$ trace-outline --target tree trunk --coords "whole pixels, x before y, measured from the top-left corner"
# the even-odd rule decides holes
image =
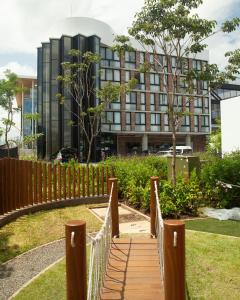
[[[94,138],[91,138],[88,145],[88,153],[87,160],[87,164],[88,166],[90,161],[91,155],[92,145],[93,139]]]
[[[173,123],[172,130],[172,142],[173,146],[172,144],[173,149],[172,162],[172,183],[175,188],[176,184],[176,129]]]
[[[5,138],[5,143],[7,147],[8,158],[9,156],[10,158],[10,149],[8,139],[8,130],[6,125]]]

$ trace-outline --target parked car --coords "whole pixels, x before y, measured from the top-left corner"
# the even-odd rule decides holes
[[[189,146],[176,146],[176,155],[183,155],[192,154],[192,148]],[[159,155],[166,156],[171,156],[173,153],[173,147],[170,147],[169,150],[165,151],[159,151],[155,154]]]
[[[62,162],[62,163],[70,161],[72,159],[77,160],[77,150],[74,148],[66,147],[61,149],[60,149],[52,158],[57,161]]]

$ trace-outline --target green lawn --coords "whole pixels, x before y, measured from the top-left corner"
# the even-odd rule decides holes
[[[80,205],[78,206],[70,207],[39,212],[34,214],[27,215],[19,218],[15,221],[5,226],[0,229],[0,263],[8,260],[20,254],[40,245],[65,237],[65,230],[64,225],[68,220],[79,219],[87,221],[87,231],[90,232],[98,231],[102,223],[88,210],[88,206],[84,205]]]
[[[29,300],[52,300],[56,299],[57,300],[66,299],[66,286],[65,263],[65,258],[58,263],[50,269],[41,275],[37,278],[29,285],[25,288],[15,297],[12,299],[24,300],[22,299]]]
[[[225,299],[238,300],[240,293],[240,284],[240,239],[227,236],[223,236],[209,233],[196,232],[186,231],[186,274],[188,299],[196,299],[219,300]],[[46,272],[39,277],[14,298],[16,300],[41,299],[48,300],[52,299],[65,300],[66,287],[65,276],[65,262],[62,261]]]
[[[188,299],[197,299],[220,300],[225,299],[238,300],[240,293],[240,238],[236,238],[208,233],[196,232],[187,231],[186,238],[186,258],[187,266],[186,270],[187,276],[187,284],[189,296]]]
[[[216,219],[208,218],[204,219],[200,219],[190,220],[185,222],[186,229],[194,230],[199,231],[213,233],[226,235],[240,237],[240,221],[226,220],[228,221],[220,221]]]

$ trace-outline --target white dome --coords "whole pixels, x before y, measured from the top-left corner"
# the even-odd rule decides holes
[[[101,21],[92,18],[84,17],[70,17],[72,18],[67,18],[62,20],[58,22],[51,28],[50,29],[47,35],[51,38],[59,38],[63,35],[67,35],[72,36],[79,34],[81,34],[85,36],[89,36],[96,35],[101,38],[101,42],[107,45],[111,45],[113,42],[114,36],[114,32],[112,28],[107,24]]]

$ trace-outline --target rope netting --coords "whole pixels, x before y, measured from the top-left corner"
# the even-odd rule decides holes
[[[111,206],[114,183],[112,183],[111,188],[108,205],[105,217],[104,222],[100,230],[94,238],[90,236],[91,240],[90,256],[89,260],[88,283],[88,289],[87,300],[95,300],[99,299],[101,287],[103,286],[103,282],[106,270],[107,263],[111,244],[112,234],[112,221]]]
[[[158,186],[157,181],[154,181],[154,188],[156,203],[156,225],[155,223],[156,229],[156,236],[158,243],[157,242],[158,246],[159,259],[161,276],[162,280],[164,280],[164,250],[163,246],[164,236],[164,225],[161,211],[160,204],[159,196],[158,191]]]

